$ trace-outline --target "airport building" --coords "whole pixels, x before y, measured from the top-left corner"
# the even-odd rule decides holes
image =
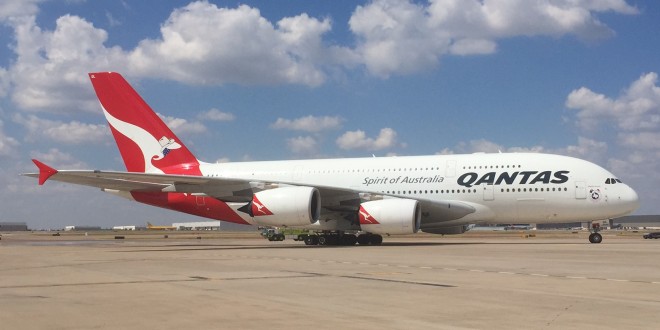
[[[613,228],[625,228],[648,229],[660,229],[660,215],[634,215],[632,216],[626,216],[619,218],[613,219]]]
[[[192,222],[176,223],[172,223],[172,226],[179,230],[220,230],[221,222],[219,221],[206,221],[204,222]]]
[[[97,226],[65,226],[64,230],[67,231],[94,231],[101,230],[101,227]]]
[[[128,225],[126,226],[115,226],[111,229],[116,230],[123,230],[130,231],[134,231],[138,228],[134,225]]]
[[[23,222],[0,222],[0,230],[1,232],[12,231],[28,231],[27,223]]]
[[[256,230],[256,227],[249,225],[244,225],[227,222],[215,221],[205,221],[201,222],[195,222],[173,223],[172,226],[179,230],[212,230],[221,231],[252,231]]]

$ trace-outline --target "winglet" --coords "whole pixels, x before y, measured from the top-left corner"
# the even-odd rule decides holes
[[[58,171],[54,169],[35,159],[32,159],[32,160],[39,170],[39,185],[43,185],[50,177],[58,172]]]

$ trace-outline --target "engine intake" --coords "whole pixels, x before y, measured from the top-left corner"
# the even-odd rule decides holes
[[[359,211],[359,218],[361,229],[367,232],[378,234],[410,234],[415,233],[419,230],[421,222],[421,210],[417,201],[409,199],[385,199],[361,203]]]

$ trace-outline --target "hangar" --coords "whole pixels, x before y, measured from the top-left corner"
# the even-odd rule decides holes
[[[28,231],[27,223],[23,222],[0,222],[0,231]]]

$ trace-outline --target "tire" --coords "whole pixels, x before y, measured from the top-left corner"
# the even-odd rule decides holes
[[[322,235],[318,237],[318,244],[321,245],[326,245],[328,242],[328,240],[326,236],[324,235]]]
[[[369,239],[371,244],[374,245],[378,245],[382,244],[383,240],[383,237],[380,235],[371,235],[371,236]]]
[[[305,238],[305,244],[308,245],[318,245],[318,236],[314,235],[310,235]]]
[[[369,245],[370,241],[369,235],[363,234],[362,234],[357,237],[357,243],[360,245]]]
[[[592,233],[589,237],[590,244],[591,243],[597,244],[602,242],[602,235],[598,233]]]

